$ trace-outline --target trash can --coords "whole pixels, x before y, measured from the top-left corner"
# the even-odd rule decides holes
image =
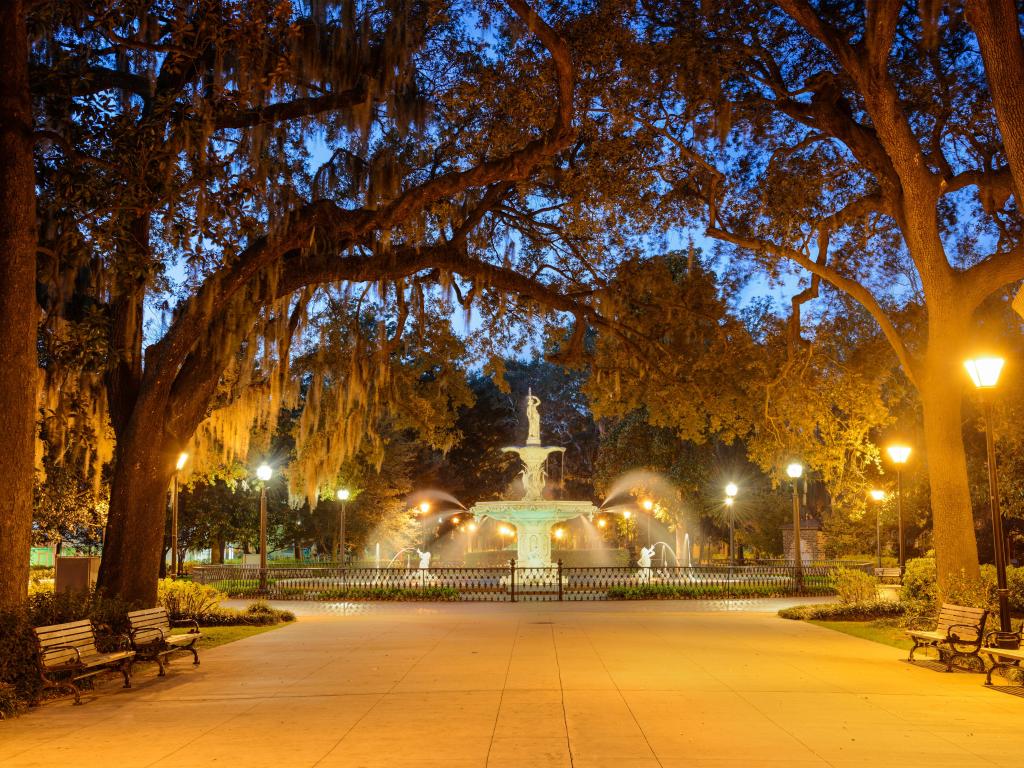
[[[66,557],[60,556],[56,558],[55,577],[55,592],[60,593],[79,591],[88,591],[94,588],[97,580],[100,563],[100,557],[86,556]]]

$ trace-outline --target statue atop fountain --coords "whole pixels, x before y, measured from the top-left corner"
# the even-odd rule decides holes
[[[531,388],[528,392],[526,412],[528,430],[525,445],[504,447],[502,451],[516,453],[524,465],[520,477],[523,490],[522,499],[515,500],[480,502],[470,509],[471,513],[511,524],[517,528],[517,563],[522,567],[551,567],[551,529],[554,524],[582,515],[593,514],[597,509],[589,502],[544,499],[544,492],[547,480],[546,461],[552,453],[564,453],[564,447],[542,445],[540,434],[540,398],[533,395]]]
[[[415,549],[419,558],[419,563],[418,568],[421,570],[429,569],[432,555],[430,551],[422,551]]]

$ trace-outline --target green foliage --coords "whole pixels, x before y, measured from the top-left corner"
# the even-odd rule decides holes
[[[292,595],[301,599],[340,600],[418,601],[458,601],[460,594],[455,587],[427,586],[422,588],[388,587],[367,587],[325,588],[314,591],[301,587],[280,589],[281,597],[287,598]]]
[[[904,606],[900,603],[890,601],[873,600],[865,602],[794,606],[778,610],[778,615],[783,618],[797,620],[850,621],[868,621],[872,620],[899,617],[904,614]]]
[[[172,620],[191,619],[198,619],[215,611],[227,595],[211,586],[183,580],[162,579],[158,582],[157,603],[165,608]]]
[[[213,608],[201,615],[194,617],[201,627],[239,626],[243,625],[264,626],[293,621],[297,618],[291,611],[276,609],[264,601],[255,601],[242,610],[218,607]]]
[[[765,585],[737,585],[701,584],[687,585],[643,584],[644,585],[610,587],[607,591],[608,599],[637,600],[670,599],[739,599],[786,596],[792,592],[783,586]]]
[[[0,682],[0,720],[9,719],[21,713],[24,708],[24,704],[18,696],[16,688],[11,684]]]
[[[860,570],[849,568],[840,568],[833,573],[832,580],[841,604],[847,605],[873,602],[877,597],[877,582],[874,577]]]

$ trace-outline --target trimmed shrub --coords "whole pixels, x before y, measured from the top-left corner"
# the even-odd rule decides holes
[[[227,595],[211,586],[189,581],[169,579],[162,579],[158,582],[157,603],[166,608],[172,620],[195,619],[215,611]]]
[[[246,625],[261,626],[274,625],[279,623],[295,621],[296,617],[292,612],[274,608],[264,601],[255,601],[242,610],[218,607],[200,616],[195,617],[200,626],[212,627],[217,626],[231,626]]]
[[[863,571],[849,568],[843,568],[834,572],[832,579],[833,584],[841,604],[849,605],[874,602],[877,598],[877,580]]]
[[[894,618],[903,615],[904,608],[901,604],[888,601],[873,600],[868,602],[809,605],[795,606],[779,610],[778,615],[783,618],[794,620],[851,621],[867,621],[888,618]]]
[[[24,709],[24,703],[19,699],[16,688],[12,685],[7,683],[0,683],[0,720],[8,719],[17,715]]]
[[[740,599],[781,596],[788,594],[787,590],[773,585],[741,585],[703,584],[681,585],[657,584],[643,584],[632,586],[617,586],[609,587],[606,594],[609,599],[634,600],[678,599]]]

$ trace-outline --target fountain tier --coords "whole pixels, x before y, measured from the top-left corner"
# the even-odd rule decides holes
[[[587,501],[531,500],[524,499],[516,501],[495,501],[478,503],[470,509],[471,513],[487,517],[515,526],[517,530],[517,564],[521,567],[551,567],[551,529],[555,524],[583,515],[589,515],[598,511],[594,505]]]

